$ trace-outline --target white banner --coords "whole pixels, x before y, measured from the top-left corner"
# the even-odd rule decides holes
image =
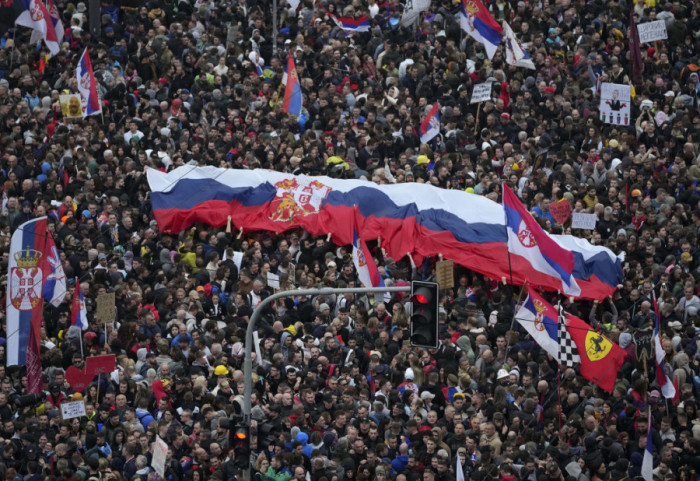
[[[665,21],[663,20],[659,20],[650,22],[637,25],[640,43],[652,42],[658,40],[664,40],[668,38]]]

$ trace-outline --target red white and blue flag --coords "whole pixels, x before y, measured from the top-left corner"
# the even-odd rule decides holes
[[[648,410],[647,432],[645,448],[641,470],[641,474],[645,481],[653,481],[653,450],[652,427],[652,423],[653,419],[651,415],[651,406]]]
[[[352,254],[355,267],[357,271],[360,282],[366,287],[384,287],[385,285],[372,256],[368,249],[364,240],[359,237],[357,224],[360,218],[358,210],[356,208],[354,214],[353,237],[353,249]]]
[[[483,44],[489,59],[492,59],[501,41],[501,36],[503,29],[495,20],[480,0],[461,0],[460,13],[460,20],[461,28],[476,41]]]
[[[356,19],[353,18],[339,17],[329,11],[321,5],[321,8],[326,12],[336,25],[346,32],[365,32],[370,30],[371,26],[369,19],[364,16],[362,16]]]
[[[25,365],[27,369],[28,384],[27,393],[40,393],[42,389],[41,375],[40,346],[43,303],[43,289],[46,277],[53,271],[47,257],[47,245],[51,235],[47,235],[47,217],[41,217],[24,223],[15,230],[11,240],[8,268],[8,288],[6,309],[7,323],[7,366]]]
[[[435,103],[422,122],[420,126],[420,137],[421,143],[426,144],[440,133],[439,105],[437,101]]]
[[[76,277],[75,284],[75,288],[72,301],[71,316],[71,326],[77,326],[84,330],[88,329],[88,323],[86,305],[80,286],[79,280]]]
[[[660,318],[657,300],[654,293],[653,299],[655,314],[655,324],[653,338],[655,357],[656,379],[663,395],[667,399],[671,399],[675,397],[676,391],[674,384],[665,372],[664,365],[664,359],[666,354],[662,346],[660,336]]]
[[[101,106],[97,91],[95,78],[89,54],[88,49],[86,48],[78,63],[76,70],[78,89],[81,95],[82,109],[82,113],[83,117],[101,113]]]
[[[506,45],[506,50],[505,59],[508,64],[535,70],[536,68],[534,63],[527,52],[522,46],[518,40],[509,24],[504,22],[503,33]]]
[[[303,98],[294,59],[291,51],[288,57],[287,68],[287,72],[285,76],[285,89],[283,107],[283,111],[289,114],[298,116],[301,115]]]
[[[33,29],[41,34],[40,38],[44,41],[51,54],[54,55],[58,53],[60,49],[59,40],[49,11],[41,0],[21,0],[25,10],[15,19],[15,24],[27,27]]]
[[[50,233],[47,233],[44,258],[46,263],[47,273],[43,288],[43,296],[46,301],[57,307],[62,303],[67,291],[66,284],[66,278],[59,253],[53,238]]]
[[[357,205],[363,221],[357,223],[359,237],[366,240],[381,238],[383,247],[392,258],[401,259],[410,251],[417,265],[422,264],[425,257],[442,254],[459,264],[495,279],[510,277],[507,234],[504,207],[482,196],[418,183],[379,185],[366,181],[289,174],[262,169],[244,170],[183,166],[166,173],[151,169],[147,172],[155,218],[164,233],[177,233],[197,222],[215,226],[225,225],[230,214],[233,223],[246,229],[281,232],[300,227],[315,235],[331,233],[338,244],[352,244],[353,237],[348,220],[353,218],[353,210]],[[611,295],[622,280],[621,260],[607,248],[592,245],[585,240],[570,236],[550,236],[556,248],[572,253],[573,261],[572,277],[581,290],[581,297],[600,300]],[[528,258],[513,253],[510,257],[514,285],[528,283],[549,290],[562,290],[562,276],[552,267],[552,275],[536,270]]]
[[[57,40],[58,45],[60,46],[63,40],[65,30],[56,6],[54,0],[46,0],[46,7],[49,13],[51,21],[53,25]],[[43,39],[41,33],[36,30],[34,30],[30,39],[30,43],[35,43]]]
[[[552,280],[548,283],[560,281],[557,289],[562,291],[568,296],[579,296],[582,292],[573,275],[575,264],[574,254],[569,250],[563,248],[554,241],[542,228],[527,210],[508,186],[503,184],[503,204],[506,215],[506,225],[508,236],[508,249],[511,255],[521,257],[531,264],[533,271],[539,273],[538,277],[546,276]],[[538,281],[530,279],[530,283],[538,286]]]

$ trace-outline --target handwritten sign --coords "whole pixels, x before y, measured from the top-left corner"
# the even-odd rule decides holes
[[[158,436],[157,436],[154,444],[152,461],[151,466],[161,478],[165,478],[165,464],[168,450],[168,446],[166,442]]]
[[[659,20],[650,22],[637,25],[640,43],[652,42],[658,40],[664,40],[668,38],[665,21],[663,20]]]
[[[70,402],[65,402],[60,405],[61,411],[61,416],[63,420],[81,417],[86,415],[85,405],[83,399],[78,401]]]
[[[572,210],[571,205],[567,199],[562,199],[559,201],[551,203],[550,207],[550,211],[553,217],[558,223],[563,225],[569,218],[571,216]]]
[[[574,212],[572,215],[572,228],[594,230],[596,225],[597,220],[597,216],[595,214],[591,214]]]
[[[115,292],[99,295],[97,298],[97,307],[95,316],[103,323],[110,323],[114,322],[116,318],[115,303]]]
[[[491,99],[492,85],[491,81],[475,85],[473,91],[470,103],[477,103],[485,101]]]
[[[449,289],[454,287],[454,260],[444,260],[436,263],[436,277],[441,289]]]
[[[279,279],[279,275],[275,274],[271,272],[267,272],[267,282],[268,286],[273,288],[275,289],[279,289],[280,287]]]

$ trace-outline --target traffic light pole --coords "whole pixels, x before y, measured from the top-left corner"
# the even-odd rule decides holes
[[[251,403],[252,389],[252,352],[254,351],[253,340],[253,333],[255,332],[257,323],[262,314],[263,309],[276,300],[288,297],[316,295],[326,295],[352,293],[352,294],[365,293],[394,292],[411,292],[411,286],[368,288],[331,288],[311,289],[293,290],[283,291],[272,295],[262,300],[253,312],[247,327],[245,343],[244,376],[244,388],[243,419],[244,425],[251,426],[251,411],[252,407]],[[245,470],[243,479],[251,479],[250,474],[250,468]]]

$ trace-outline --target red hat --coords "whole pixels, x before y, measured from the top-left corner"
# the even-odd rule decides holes
[[[550,86],[545,88],[544,87],[543,92],[555,93],[555,88],[553,86]]]
[[[419,432],[432,432],[432,429],[430,427],[426,425],[422,425],[419,430]]]
[[[166,78],[162,77],[157,81],[161,84],[168,84],[168,80]]]
[[[170,109],[171,113],[174,117],[178,115],[182,105],[182,100],[178,98],[175,98],[172,103]]]
[[[85,333],[84,336],[85,339],[93,339],[97,337],[97,334],[93,332],[89,331]]]
[[[509,119],[511,118],[510,114],[509,114],[505,112],[504,111],[501,115],[502,118]]]

